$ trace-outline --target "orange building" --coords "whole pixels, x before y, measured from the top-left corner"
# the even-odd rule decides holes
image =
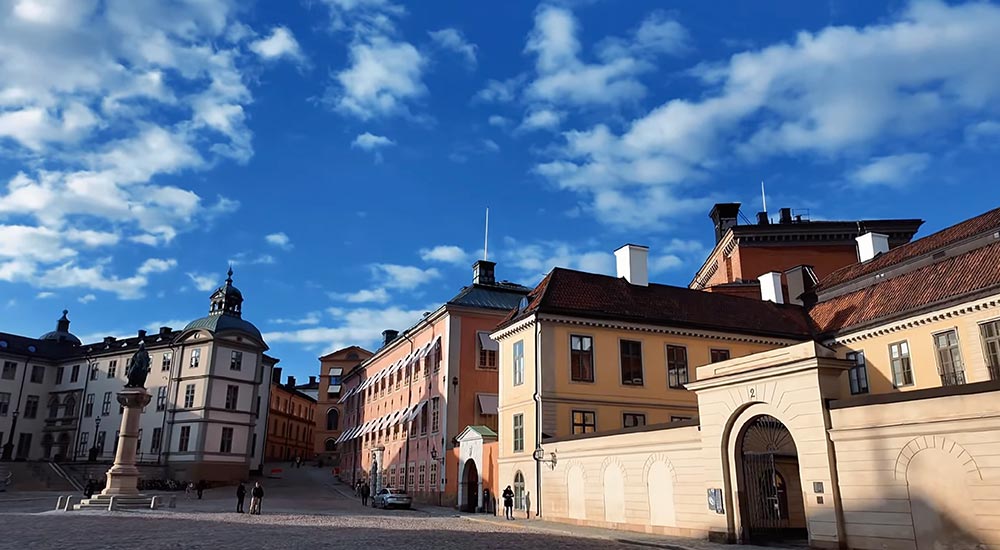
[[[322,460],[324,465],[328,465],[335,470],[339,469],[342,463],[340,450],[337,444],[337,440],[343,432],[343,407],[340,403],[343,376],[364,361],[374,356],[372,352],[357,346],[350,346],[320,357],[320,375],[318,380],[310,376],[311,382],[315,381],[314,391],[317,402],[317,410],[315,426],[314,453]]]
[[[343,480],[353,483],[360,478],[368,479],[374,489],[387,486],[404,488],[418,501],[450,506],[457,504],[459,491],[467,488],[460,477],[460,456],[456,454],[457,438],[469,426],[480,426],[495,431],[497,427],[497,344],[488,336],[494,327],[531,290],[523,286],[495,279],[493,262],[482,260],[474,265],[473,284],[465,287],[453,298],[400,334],[393,330],[385,330],[383,346],[369,359],[347,374],[343,380],[344,431],[336,442],[342,447]]]
[[[265,461],[289,461],[297,457],[310,460],[314,455],[314,431],[317,402],[314,398],[296,388],[296,379],[289,375],[286,385],[281,384],[281,368],[274,368],[271,383],[270,403],[267,422],[268,426],[265,443]]]
[[[753,298],[760,296],[758,277],[769,272],[783,272],[800,265],[810,266],[819,279],[858,260],[855,238],[869,232],[887,235],[890,249],[909,242],[922,224],[922,219],[863,220],[849,221],[812,221],[788,208],[780,208],[777,223],[772,223],[766,213],[758,213],[754,224],[740,213],[740,203],[719,203],[714,206],[709,215],[715,227],[715,246],[690,283],[689,288]],[[748,223],[739,224],[741,218]]]

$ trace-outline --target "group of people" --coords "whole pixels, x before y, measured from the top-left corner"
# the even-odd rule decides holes
[[[264,493],[261,483],[257,481],[251,491],[250,515],[261,515],[261,505]],[[237,513],[244,513],[244,501],[247,491],[245,484],[241,481],[238,486],[236,491],[237,501]]]
[[[508,520],[514,520],[514,498],[515,494],[509,484],[504,490],[501,496],[503,500],[505,517]],[[525,492],[523,499],[524,508],[526,516],[526,519],[530,519],[530,492]]]
[[[201,500],[203,497],[203,493],[207,486],[206,482],[203,480],[201,480],[196,483],[192,482],[188,483],[185,488],[185,492],[186,496],[190,499],[195,494],[197,495],[197,499]]]
[[[369,499],[371,496],[371,487],[367,482],[363,480],[358,480],[355,486],[356,496],[360,497],[363,506],[367,506]]]

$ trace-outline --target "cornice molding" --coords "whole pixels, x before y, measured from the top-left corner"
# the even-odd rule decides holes
[[[734,334],[717,331],[650,325],[620,321],[589,319],[574,317],[542,314],[534,316],[540,321],[598,328],[604,328],[680,336],[692,337],[723,341],[759,344],[777,346],[786,346],[800,343],[804,340],[786,339],[782,338]]]

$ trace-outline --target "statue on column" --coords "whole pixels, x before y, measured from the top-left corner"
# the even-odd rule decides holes
[[[145,382],[150,369],[151,360],[143,341],[140,341],[138,350],[130,359],[126,371],[127,380],[124,388],[145,388]]]

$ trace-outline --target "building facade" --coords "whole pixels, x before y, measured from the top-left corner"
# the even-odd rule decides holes
[[[611,431],[587,432],[543,438],[537,456],[540,488],[537,511],[547,518],[574,523],[745,542],[804,543],[813,547],[882,549],[993,548],[1000,546],[1000,414],[1000,246],[1000,213],[997,209],[916,241],[890,249],[887,236],[868,233],[858,237],[859,260],[820,279],[788,269],[793,288],[802,283],[801,303],[780,306],[790,317],[772,322],[797,327],[796,314],[809,321],[809,334],[768,350],[695,365],[694,378],[684,386],[697,398],[695,420]],[[775,271],[761,278],[762,295],[776,302],[784,301],[782,281]],[[517,370],[505,338],[500,347],[501,372]],[[508,435],[500,429],[501,485],[517,481],[502,465]],[[732,302],[726,310],[758,308],[745,298],[742,305]],[[504,384],[500,390],[502,416],[509,407]],[[617,364],[597,366],[617,375]]]
[[[481,465],[473,461],[459,464],[456,438],[470,425],[483,426],[496,430],[497,424],[497,346],[488,333],[529,290],[519,285],[495,281],[494,264],[485,260],[475,263],[473,283],[445,304],[402,333],[386,331],[383,346],[370,358],[343,378],[344,430],[337,443],[346,455],[342,461],[351,482],[364,476],[374,487],[393,486],[405,488],[416,500],[449,506],[471,504],[464,501],[481,482]],[[476,496],[475,507],[482,507],[481,494]]]
[[[139,462],[166,465],[175,479],[221,481],[245,478],[250,470],[262,468],[264,438],[261,402],[267,403],[270,371],[276,361],[263,353],[268,349],[257,327],[242,318],[242,293],[232,284],[231,271],[228,280],[211,295],[209,314],[176,331],[166,326],[153,335],[141,330],[132,338],[107,337],[100,343],[84,344],[70,332],[67,311],[57,323],[56,330],[34,339],[0,332],[0,439],[5,459],[77,461],[113,461],[122,411],[114,395],[123,388],[127,363],[143,341],[153,362],[145,385],[152,398],[142,417],[138,449]]]
[[[267,421],[268,426],[265,447],[265,460],[272,462],[291,461],[296,459],[309,460],[314,458],[315,427],[317,408],[317,400],[306,391],[299,388],[294,377],[288,375],[286,384],[281,384],[281,368],[274,368],[271,382],[269,411]]]
[[[314,453],[325,466],[330,466],[338,475],[342,467],[341,448],[337,442],[343,432],[343,406],[340,402],[343,387],[342,380],[346,374],[363,362],[371,358],[374,353],[357,346],[350,346],[320,357],[320,374],[316,382],[317,414],[315,428]]]

